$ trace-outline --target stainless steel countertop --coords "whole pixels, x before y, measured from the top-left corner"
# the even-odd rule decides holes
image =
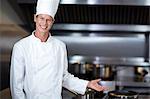
[[[150,82],[137,82],[125,81],[127,82],[123,81],[101,81],[100,85],[101,84],[103,86],[107,86],[108,88],[109,89],[103,92],[106,93],[110,91],[116,90],[116,86],[119,86],[124,89],[124,88],[125,86],[126,88],[125,89],[128,90],[135,91],[141,93],[148,93],[149,92],[150,94]]]
[[[123,81],[101,81],[101,85],[102,85],[106,86],[104,85],[109,86],[115,86],[113,85],[118,86],[126,86],[139,87],[150,87],[150,82],[139,82],[125,81],[127,82]]]

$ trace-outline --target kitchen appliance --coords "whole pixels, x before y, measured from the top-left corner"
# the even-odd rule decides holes
[[[106,65],[100,65],[99,69],[100,77],[102,80],[113,80],[114,76],[113,78],[114,74],[112,66]]]
[[[88,80],[92,80],[94,77],[96,72],[97,76],[98,75],[96,71],[94,69],[94,64],[90,63],[79,63],[81,62],[78,63],[70,64],[69,68],[69,72],[75,75],[75,76],[79,76],[77,77]]]
[[[107,96],[108,94],[108,98],[104,98],[107,99],[138,99],[138,93],[133,91],[119,90],[114,90],[116,91],[112,91],[108,92]]]
[[[142,67],[135,67],[135,71],[134,69],[136,80],[139,81],[144,81],[145,76],[148,74],[148,70],[147,72],[146,68]]]
[[[95,91],[91,89],[87,89],[86,93],[83,95],[79,95],[73,98],[74,99],[96,99],[94,97]]]

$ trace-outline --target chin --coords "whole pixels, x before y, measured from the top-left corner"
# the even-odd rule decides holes
[[[40,32],[45,32],[45,33],[50,31],[48,30],[42,30],[41,28]]]

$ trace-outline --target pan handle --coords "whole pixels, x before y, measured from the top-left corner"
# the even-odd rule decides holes
[[[109,97],[107,92],[106,95],[101,99],[108,99]]]

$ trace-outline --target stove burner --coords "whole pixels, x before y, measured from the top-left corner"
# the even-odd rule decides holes
[[[109,98],[107,99],[138,99],[138,93],[133,91],[119,90],[117,91],[112,91],[108,92],[108,96]]]

